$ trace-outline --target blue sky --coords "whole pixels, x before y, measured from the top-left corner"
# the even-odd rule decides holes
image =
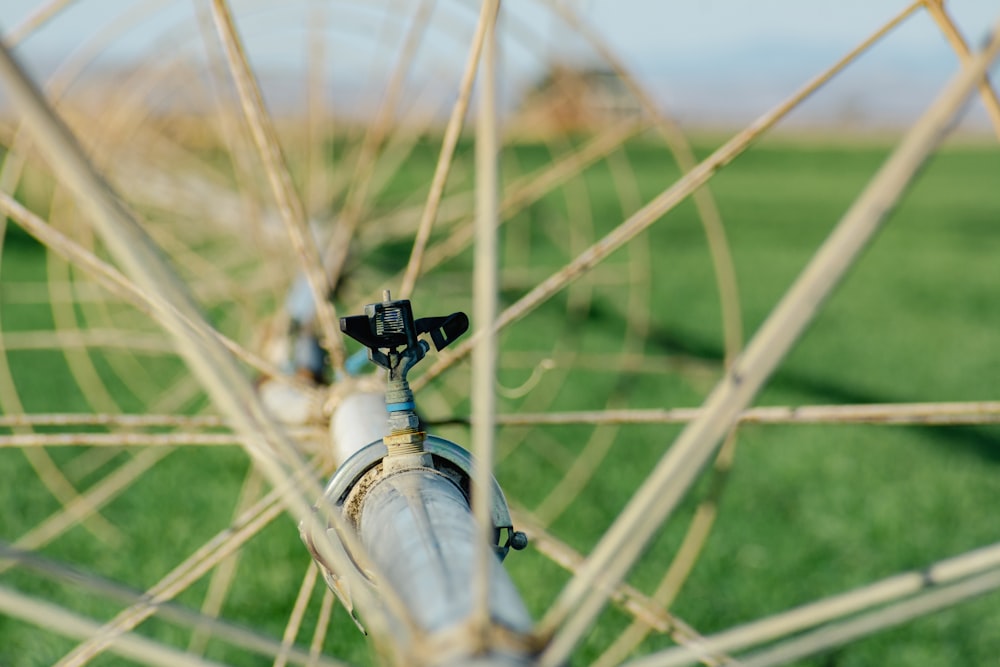
[[[683,120],[725,124],[745,122],[786,96],[798,85],[828,65],[908,4],[905,0],[579,0],[574,5],[586,21],[598,30],[663,103]],[[920,12],[905,23],[792,120],[810,124],[853,119],[876,124],[908,120],[918,113],[958,63],[927,15]],[[60,62],[89,36],[131,14],[138,18],[118,39],[105,61],[128,62],[171,43],[173,26],[190,20],[195,1],[77,0],[69,11],[21,45],[19,54],[41,71]],[[586,63],[592,56],[583,42],[534,0],[506,0],[507,23],[526,36],[507,47],[506,74],[512,79],[527,80],[539,74],[547,58]],[[344,51],[329,54],[331,67],[360,73],[375,57],[364,43],[366,37],[392,38],[392,25],[362,0],[288,2],[304,9],[283,9],[280,20],[305,25],[318,16],[333,25],[330,40],[348,45]],[[273,11],[262,11],[258,0],[233,0],[233,6],[249,13],[239,21],[258,64],[275,69],[296,66],[305,50],[303,32],[284,37],[274,28],[280,17]],[[464,38],[475,18],[475,1],[437,0],[442,27],[415,63],[461,62]],[[949,10],[972,43],[979,43],[1000,11],[997,0],[948,0]],[[41,4],[39,0],[1,0],[0,27],[8,31]],[[409,3],[394,2],[396,21],[401,26],[409,15]],[[971,122],[984,123],[982,114],[973,110]]]

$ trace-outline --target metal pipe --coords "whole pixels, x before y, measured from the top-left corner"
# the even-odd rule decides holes
[[[413,634],[393,646],[397,658],[405,658],[405,664],[426,667],[508,667],[532,665],[537,651],[532,619],[501,563],[509,548],[520,549],[527,545],[523,534],[515,531],[501,489],[492,479],[491,524],[494,556],[488,559],[484,580],[490,603],[485,614],[476,615],[479,596],[471,578],[479,573],[477,558],[481,536],[470,508],[470,491],[474,464],[468,452],[456,444],[427,435],[422,452],[394,453],[382,442],[373,442],[343,463],[329,483],[323,499],[351,525],[360,541],[359,550],[349,554],[358,571],[376,591],[392,589],[413,624]],[[345,586],[340,572],[312,548],[312,536],[305,530],[303,535],[327,582],[350,612],[353,587]]]
[[[487,19],[487,33],[482,52],[479,76],[479,107],[477,116],[475,150],[475,231],[473,289],[474,318],[481,340],[472,353],[472,383],[471,404],[474,418],[471,430],[473,449],[477,458],[473,487],[473,512],[479,527],[472,584],[476,602],[473,612],[474,633],[481,636],[489,626],[491,613],[489,572],[494,559],[487,545],[491,531],[490,519],[491,481],[495,446],[495,427],[496,405],[495,382],[497,375],[498,337],[492,328],[498,312],[499,275],[498,250],[499,195],[497,107],[496,90],[496,23],[500,0],[483,3],[482,9]]]
[[[384,394],[380,392],[362,391],[346,395],[338,405],[330,420],[330,431],[335,462],[340,465],[363,447],[389,434]]]
[[[394,591],[414,627],[414,638],[393,647],[409,666],[530,665],[536,652],[532,619],[501,563],[509,548],[524,548],[524,535],[514,531],[505,500],[488,467],[484,472],[464,448],[421,431],[406,374],[425,357],[432,344],[419,336],[426,335],[438,351],[448,346],[469,328],[465,313],[415,319],[409,299],[394,300],[386,289],[381,302],[366,305],[365,314],[341,318],[342,331],[368,348],[369,360],[388,371],[385,400],[389,433],[343,461],[324,492],[324,500],[356,530],[361,546],[350,555],[359,572],[380,591]],[[352,429],[373,416],[374,401],[342,403],[331,427],[337,447],[357,445]],[[339,573],[315,551],[309,531],[302,534],[331,587],[350,610],[352,590],[344,586]],[[477,491],[473,468],[485,479],[473,503],[470,497]],[[478,502],[483,526],[478,525],[471,508]]]
[[[476,526],[465,495],[453,479],[435,470],[427,468],[412,468],[380,478],[366,493],[360,513],[359,533],[369,557],[376,562],[391,586],[398,591],[418,626],[429,634],[438,634],[468,622],[473,609],[474,587],[470,586],[475,568],[475,555],[478,545]],[[490,619],[515,633],[526,634],[532,630],[532,620],[513,583],[497,558],[492,556],[489,567]]]

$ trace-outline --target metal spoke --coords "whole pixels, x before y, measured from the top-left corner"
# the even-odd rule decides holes
[[[342,370],[345,357],[343,335],[339,329],[336,311],[329,297],[330,287],[318,248],[306,221],[303,206],[295,191],[291,176],[280,149],[273,123],[264,105],[259,87],[249,65],[244,48],[225,0],[212,0],[213,16],[220,39],[224,47],[228,64],[240,98],[242,110],[266,172],[272,192],[311,291],[321,335],[321,342],[330,353],[331,361],[335,368]]]
[[[973,57],[973,52],[946,9],[944,0],[924,0],[924,5],[927,11],[953,49],[963,65],[967,64]],[[988,113],[996,135],[1000,140],[1000,99],[988,78],[984,77],[983,81],[979,84],[980,97]]]
[[[97,433],[75,432],[73,433],[31,433],[7,435],[0,435],[0,448],[30,448],[80,446],[93,447],[120,447],[155,448],[185,446],[240,446],[246,444],[246,440],[238,434],[230,433],[181,432],[165,433]],[[311,431],[322,438],[325,433],[321,430]]]
[[[623,583],[617,586],[611,598],[614,604],[637,621],[663,634],[667,634],[681,646],[703,646],[705,639],[696,630],[676,615],[632,586]],[[517,512],[515,518],[531,539],[533,546],[542,554],[564,569],[575,574],[585,561],[583,556],[548,532],[533,518],[525,512]],[[721,651],[704,651],[700,659],[706,664],[713,665],[730,663],[734,661]]]
[[[745,351],[708,398],[702,415],[685,429],[592,552],[585,568],[569,583],[542,622],[542,633],[551,634],[552,641],[542,654],[541,665],[552,666],[562,663],[605,605],[609,586],[618,582],[639,557],[651,536],[678,504],[742,409],[750,402],[885,219],[918,170],[943,137],[952,120],[1000,50],[1000,33],[995,33],[987,48],[954,78],[906,137],[847,213],[797,281],[761,327]]]
[[[250,384],[235,361],[217,341],[189,295],[149,241],[138,222],[94,171],[72,136],[53,114],[41,95],[4,48],[0,48],[0,76],[10,96],[19,108],[38,145],[65,184],[79,200],[81,207],[98,229],[109,250],[127,269],[143,290],[159,295],[172,306],[165,319],[180,351],[213,400],[247,442],[246,448],[273,486],[281,490],[286,505],[293,515],[318,534],[328,535],[320,517],[313,513],[310,498],[321,498],[322,490],[297,453],[294,445],[266,413]],[[368,591],[359,585],[358,602],[365,610],[375,634],[384,636],[389,632],[384,605],[377,604]],[[113,630],[77,649],[64,664],[81,665],[107,645]],[[345,556],[326,537],[315,544],[332,563],[337,563],[350,573]],[[325,519],[337,527],[341,519],[326,511]],[[343,539],[350,542],[350,534],[343,530]],[[393,604],[391,593],[382,603]]]
[[[12,48],[36,31],[65,8],[74,3],[77,0],[49,0],[49,2],[41,5],[20,24],[11,29],[3,38],[8,48]]]
[[[532,290],[501,313],[495,325],[498,331],[519,320],[598,264],[613,252],[653,224],[708,181],[715,173],[733,160],[768,130],[865,51],[919,8],[922,0],[917,1],[853,49],[830,68],[813,79],[782,103],[759,118],[748,127],[736,135],[641,209],[559,271],[540,283]],[[477,336],[473,335],[449,353],[444,355],[411,384],[415,392],[469,354],[477,342]]]
[[[960,583],[923,593],[910,600],[866,614],[858,618],[821,629],[781,644],[773,648],[748,657],[742,664],[746,667],[769,667],[786,664],[912,620],[950,607],[1000,589],[1000,571],[981,575]]]
[[[496,379],[498,347],[492,326],[498,310],[498,245],[497,230],[499,194],[497,105],[496,92],[496,21],[500,5],[499,0],[483,2],[482,10],[485,21],[485,35],[479,72],[480,94],[476,128],[475,158],[476,166],[476,235],[473,283],[473,321],[482,341],[473,352],[472,367],[472,407],[474,418],[472,433],[473,450],[476,455],[472,507],[478,526],[478,538],[474,586],[475,604],[472,619],[474,631],[485,638],[490,628],[490,572],[495,556],[490,545],[493,539],[492,510],[492,483],[495,443]]]
[[[286,667],[289,653],[296,640],[311,596],[317,582],[318,570],[317,564],[313,560],[307,567],[299,591],[297,595],[282,638],[281,648],[273,663],[273,667]]]
[[[213,571],[201,607],[201,614],[211,618],[218,618],[235,579],[240,562],[240,552],[235,552],[222,561]],[[250,505],[262,496],[264,480],[257,470],[251,467],[246,474],[231,521],[236,521],[239,515],[248,509]],[[198,654],[203,654],[211,636],[212,628],[207,623],[204,627],[200,626],[192,633],[188,648],[189,651]]]
[[[38,549],[48,544],[61,535],[92,516],[96,516],[98,511],[131,485],[142,475],[170,453],[169,448],[142,452],[119,467],[89,489],[72,500],[19,538],[15,543],[18,548],[27,549]],[[6,566],[0,564],[0,571],[6,570]]]
[[[473,85],[484,44],[496,11],[489,11],[497,3],[484,1],[481,8],[476,30],[473,36],[459,87],[458,98],[453,106],[445,131],[441,149],[423,212],[420,219],[400,291],[402,298],[407,299],[412,295],[421,267],[425,247],[438,212],[445,185],[447,181],[465,116],[467,112]]]
[[[1000,568],[1000,543],[934,563],[924,569],[905,572],[857,589],[833,596],[708,636],[689,646],[669,648],[660,653],[628,662],[629,667],[678,667],[696,662],[700,655],[709,655],[720,651],[736,652],[778,640],[817,626],[906,599],[924,592],[941,590],[946,585],[962,581],[969,581],[981,575],[996,577]]]
[[[504,197],[500,205],[501,224],[560,185],[612,151],[619,148],[626,140],[637,135],[644,128],[644,124],[628,119],[606,129],[579,149],[569,153],[562,159],[515,180],[505,187]],[[445,239],[425,250],[418,267],[413,269],[414,276],[413,280],[457,255],[472,243],[474,234],[472,219],[465,217],[465,207],[457,207],[460,214],[444,221],[453,223],[453,230]],[[442,203],[457,202],[460,195],[455,195]]]
[[[346,264],[350,245],[367,207],[369,192],[375,173],[379,149],[383,146],[398,106],[401,92],[417,50],[421,44],[436,0],[421,0],[401,48],[375,117],[364,133],[343,208],[327,252],[327,270],[329,283],[335,287],[339,284]]]
[[[727,360],[731,360],[737,355],[743,344],[743,327],[739,304],[739,295],[731,253],[719,211],[713,195],[707,185],[694,191],[692,197],[701,220],[712,259],[720,298],[724,335],[724,347]],[[580,18],[571,6],[561,0],[542,0],[547,2],[563,20],[592,45],[596,51],[611,68],[640,104],[645,113],[654,119],[654,125],[667,144],[682,171],[687,172],[693,169],[697,163],[693,150],[676,122],[663,113],[652,97],[628,70],[622,60],[598,34]]]
[[[275,489],[241,515],[233,525],[218,534],[144,593],[141,599],[118,614],[109,622],[89,634],[84,642],[57,663],[61,667],[85,664],[113,643],[116,637],[135,628],[143,621],[156,613],[160,604],[173,598],[234,552],[282,513],[283,509],[280,502],[281,490]]]
[[[190,329],[197,330],[202,335],[216,339],[230,352],[259,371],[278,381],[294,386],[299,390],[308,394],[317,394],[316,390],[302,381],[283,373],[270,363],[219,332],[215,328],[202,327],[190,316],[185,314],[154,291],[144,290],[113,267],[63,234],[29,211],[7,193],[0,191],[0,211],[11,218],[26,231],[44,244],[48,249],[92,275],[101,286],[167,327],[167,323],[177,317]],[[86,334],[99,337],[99,332]]]
[[[58,606],[4,587],[0,587],[0,610],[4,615],[23,620],[59,634],[78,639],[89,637],[101,627],[99,623]],[[123,657],[157,667],[223,667],[220,663],[193,656],[182,651],[133,634],[124,634],[113,639],[109,648]]]
[[[755,407],[741,411],[736,420],[739,425],[765,424],[838,424],[938,425],[1000,424],[1000,401],[977,402],[965,402],[792,406]],[[505,426],[586,424],[591,425],[624,424],[682,424],[698,419],[704,408],[675,408],[671,409],[611,409],[575,412],[515,413],[497,415],[497,423]],[[469,418],[454,418],[448,423],[470,423]]]
[[[0,543],[0,559],[12,561],[25,568],[54,581],[74,585],[112,600],[129,604],[136,604],[142,596],[140,591],[48,559],[32,552],[15,549]],[[211,632],[213,637],[264,656],[275,657],[281,649],[279,642],[260,633],[167,601],[157,606],[157,616],[161,619],[186,628]],[[296,646],[291,649],[288,656],[291,662],[303,665],[307,664],[317,667],[342,667],[343,663],[325,656],[313,655]]]

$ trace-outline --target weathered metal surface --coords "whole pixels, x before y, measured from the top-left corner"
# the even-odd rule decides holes
[[[500,487],[488,472],[486,487],[475,489],[472,456],[460,446],[424,433],[406,377],[409,370],[424,357],[431,345],[419,335],[428,335],[440,351],[468,329],[468,319],[463,313],[414,320],[409,300],[393,300],[386,289],[382,302],[368,305],[363,315],[341,318],[341,330],[368,347],[370,360],[388,371],[384,406],[377,406],[373,395],[349,397],[352,402],[341,402],[331,428],[340,465],[321,499],[360,537],[361,547],[345,555],[368,589],[392,591],[406,610],[407,634],[393,646],[395,656],[409,665],[443,666],[448,665],[528,665],[534,656],[533,622],[517,590],[501,564],[510,547],[524,548],[525,537],[514,532],[507,504]],[[302,534],[331,588],[351,610],[352,594],[343,577],[313,547],[313,535]],[[343,461],[341,457],[358,446],[358,439],[367,435],[378,437]],[[472,511],[473,495],[485,510],[477,523]],[[374,416],[380,411],[384,422],[376,426]]]
[[[384,477],[369,488],[361,507],[359,533],[369,556],[389,580],[387,584],[394,588],[413,612],[417,624],[429,634],[435,634],[460,625],[467,621],[473,605],[472,586],[477,531],[465,494],[454,481],[442,473],[424,468],[414,468]],[[519,634],[528,634],[532,626],[531,618],[510,578],[496,558],[490,572],[490,610],[492,620]]]
[[[512,545],[523,548],[522,535],[514,531],[507,504],[499,485],[493,479],[491,515],[496,556],[488,572],[490,626],[486,633],[469,631],[474,602],[475,555],[480,537],[470,507],[473,457],[458,444],[429,435],[420,454],[390,456],[382,439],[371,443],[344,461],[328,485],[323,497],[359,535],[365,553],[349,554],[349,558],[373,589],[389,588],[398,595],[423,639],[407,650],[415,664],[494,667],[530,664],[534,649],[532,619],[501,562]],[[345,587],[343,577],[315,554],[328,584],[351,609],[351,591]],[[381,581],[369,576],[369,569],[383,573]]]
[[[351,514],[344,506],[352,489],[367,472],[379,465],[386,456],[388,450],[380,440],[376,440],[356,452],[340,466],[327,485],[324,496],[327,501]],[[424,452],[430,454],[435,469],[449,475],[468,497],[473,469],[473,459],[469,452],[455,443],[429,434],[424,443]],[[492,482],[492,495],[491,516],[498,540],[496,546],[501,560],[506,556],[514,536],[513,523],[503,491],[494,478]],[[351,520],[357,526],[357,520]]]

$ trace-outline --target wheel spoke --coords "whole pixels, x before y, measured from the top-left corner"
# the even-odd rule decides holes
[[[927,11],[943,35],[949,43],[963,65],[967,65],[973,57],[973,53],[954,21],[948,13],[945,7],[944,0],[925,0],[924,5]],[[1000,99],[987,77],[979,85],[980,96],[992,122],[996,135],[1000,140]]]
[[[405,80],[426,31],[427,25],[435,4],[434,0],[421,0],[401,49],[374,119],[364,133],[345,203],[328,250],[327,270],[330,284],[334,286],[339,284],[347,259],[349,248],[366,208],[379,150],[384,144],[397,108]]]
[[[0,543],[0,557],[18,564],[53,581],[76,586],[108,599],[128,604],[138,604],[142,593],[131,588],[64,565],[33,553],[14,549]],[[242,647],[261,655],[274,658],[282,648],[279,642],[262,634],[211,616],[201,614],[171,602],[165,602],[157,606],[157,617],[182,627],[209,632],[215,637],[232,645]],[[325,656],[313,655],[296,646],[291,649],[288,657],[293,664],[308,665],[314,667],[342,667],[343,663]],[[91,628],[95,630],[100,626],[94,622]]]
[[[410,256],[400,290],[401,298],[409,299],[415,287],[416,279],[420,272],[425,248],[440,205],[444,189],[448,179],[456,148],[468,107],[477,69],[492,20],[487,9],[492,3],[486,3],[482,6],[476,29],[472,39],[459,87],[458,98],[453,106],[445,131],[441,149],[424,208],[418,226]]]
[[[100,626],[97,622],[60,607],[0,586],[0,612],[8,616],[21,619],[59,634],[79,639],[92,635]],[[182,651],[159,644],[151,640],[132,634],[124,634],[114,639],[110,648],[113,652],[130,659],[140,661],[144,664],[165,667],[222,667],[219,663],[192,656]]]
[[[737,416],[737,424],[835,424],[939,425],[1000,424],[1000,402],[994,401],[977,402],[793,406],[756,407],[744,410]],[[703,408],[675,408],[642,410],[612,409],[582,412],[554,412],[503,414],[496,416],[500,425],[560,425],[583,424],[595,425],[612,424],[682,424],[698,419],[703,412]],[[464,419],[456,419],[459,423],[469,421]]]
[[[170,453],[170,449],[150,450],[139,453],[135,456],[71,501],[64,504],[62,508],[15,541],[15,546],[22,549],[37,550],[50,543],[76,525],[85,522],[132,484],[142,475]],[[0,565],[0,571],[5,570],[6,566]],[[37,434],[31,437],[45,437]]]
[[[920,498],[918,475],[933,473],[941,488],[927,502],[962,486],[979,493],[954,455],[939,467],[878,487],[870,498],[878,510],[851,524],[839,504],[858,502],[835,479],[874,480],[882,458],[912,451],[931,458],[960,448],[979,455],[1000,410],[968,372],[991,363],[982,339],[990,315],[959,321],[966,299],[984,300],[982,249],[961,246],[988,206],[950,183],[974,164],[964,147],[948,147],[900,215],[928,205],[953,224],[940,250],[920,245],[921,272],[904,267],[891,281],[873,275],[904,234],[932,227],[926,209],[897,231],[895,225],[818,322],[816,332],[785,360],[905,190],[919,164],[939,146],[963,97],[977,95],[1000,139],[1000,100],[984,62],[1000,51],[997,34],[976,53],[944,0],[911,2],[833,65],[698,160],[665,103],[675,68],[649,70],[601,21],[602,11],[559,0],[507,7],[498,33],[499,1],[237,5],[146,0],[112,17],[97,17],[85,2],[44,0],[5,34],[0,48],[0,89],[17,115],[0,124],[0,453],[11,462],[9,500],[26,507],[0,545],[0,573],[20,591],[0,587],[0,615],[35,625],[25,637],[69,637],[57,667],[82,666],[106,651],[147,664],[206,664],[252,653],[275,665],[342,665],[323,654],[355,655],[367,641],[386,663],[453,662],[462,650],[488,662],[508,647],[528,665],[782,665],[1000,588],[1000,545],[987,547],[819,600],[771,581],[808,565],[800,556],[825,548],[831,560],[891,520],[898,493]],[[384,516],[360,532],[368,488],[314,510],[329,474],[332,413],[349,414],[350,398],[386,387],[375,375],[350,376],[336,309],[368,302],[388,286],[418,311],[471,313],[475,331],[412,375],[421,429],[473,450],[473,472],[450,470],[436,454],[420,460],[455,482],[461,493],[447,524],[476,534],[448,583],[415,600]],[[811,175],[786,163],[811,152],[792,127],[794,149],[760,139],[902,22],[924,9],[951,49],[927,55],[947,62],[951,50],[962,71],[894,151],[810,261],[804,253],[843,191],[891,149],[881,133],[874,146],[840,151],[823,169],[853,169],[810,192]],[[124,511],[179,482],[194,484],[195,512],[165,507],[162,518],[179,527],[171,549],[145,550],[144,516]],[[912,550],[866,559],[849,577],[834,567],[811,572],[824,596],[911,566]],[[948,303],[929,331],[944,338],[946,326],[970,343],[946,358],[918,360],[912,392],[894,372],[926,340],[927,308]],[[771,509],[784,500],[756,492],[767,484],[816,484],[772,532],[743,523],[728,508]],[[273,519],[296,520],[330,587],[316,593],[317,565],[260,568],[256,559],[279,547],[295,549]],[[54,33],[87,16],[86,33],[30,65],[47,70],[46,101],[9,53],[41,54]],[[498,571],[493,544],[518,548],[524,536],[493,527],[494,473],[514,507],[513,525],[531,538],[523,562],[514,553]],[[246,594],[281,585],[288,609],[241,628],[223,617],[249,614]],[[462,617],[443,631],[424,624],[439,590],[461,590]],[[887,292],[897,301],[892,328],[859,334]],[[91,594],[105,610],[98,622],[58,605]],[[416,511],[408,538],[431,534],[429,499],[408,506]],[[725,620],[707,607],[719,581],[733,589]],[[68,554],[101,576],[76,570],[24,549]],[[771,600],[787,611],[761,618],[759,587],[773,587]],[[975,521],[950,537],[957,551],[975,543]],[[733,561],[755,571],[754,581],[726,582]],[[742,354],[743,318],[764,323]],[[521,106],[504,106],[502,134],[495,111],[498,88]],[[441,563],[457,563],[466,543],[447,542]],[[870,459],[861,471],[842,458],[860,446]],[[864,71],[842,84],[880,93]],[[525,607],[521,620],[507,624],[497,608]],[[738,434],[747,471],[732,475]],[[352,618],[373,636],[342,637]],[[464,127],[470,108],[477,105],[476,137]],[[789,373],[760,394],[781,363]],[[58,587],[50,600],[29,577]],[[513,586],[498,593],[490,573]]]
[[[717,171],[732,161],[768,130],[886,34],[897,26],[920,6],[919,1],[909,7],[846,55],[830,68],[813,79],[785,101],[758,119],[750,126],[735,136],[611,232],[501,313],[495,324],[496,331],[500,331],[523,317],[586,273],[616,250],[653,224],[708,181]],[[457,362],[466,357],[477,342],[477,336],[473,335],[449,353],[445,354],[412,383],[413,389],[418,390]]]
[[[675,508],[738,415],[753,398],[887,216],[915,174],[940,141],[964,101],[1000,51],[1000,34],[996,35],[971,64],[956,75],[862,193],[795,284],[771,314],[741,356],[706,401],[703,414],[686,428],[591,554],[586,566],[566,587],[542,623],[544,632],[553,632],[552,640],[541,658],[542,665],[561,664],[603,608],[609,585],[617,584],[640,555],[651,536]]]
[[[202,382],[212,399],[246,440],[247,450],[275,488],[280,489],[288,509],[312,531],[321,536],[316,545],[332,563],[338,563],[346,573],[352,572],[344,554],[336,550],[318,516],[313,513],[310,498],[321,498],[322,490],[297,453],[294,445],[266,413],[255,393],[234,360],[218,342],[198,312],[197,306],[149,242],[141,227],[91,167],[70,134],[51,112],[41,95],[16,64],[5,48],[0,48],[0,75],[10,96],[18,105],[38,144],[96,226],[109,250],[122,263],[145,291],[159,295],[174,308],[168,312],[169,329],[192,371]],[[375,634],[383,637],[387,632],[383,606],[377,605],[367,590],[360,586],[358,602],[365,610]],[[62,665],[82,664],[107,644],[108,636],[103,636],[73,653]],[[325,519],[337,527],[343,520],[327,511]],[[397,612],[403,608],[392,602],[392,594],[383,594],[383,602],[394,606]],[[355,546],[349,532],[341,530],[341,536],[350,546]]]
[[[318,574],[318,567],[314,561],[307,566],[299,591],[297,595],[282,638],[281,650],[274,660],[273,667],[283,667],[287,664],[288,654],[294,644],[299,633],[309,600],[316,585]]]
[[[478,526],[474,590],[473,631],[485,639],[492,623],[490,601],[490,573],[496,556],[493,552],[492,483],[495,452],[495,420],[496,406],[495,381],[497,370],[498,340],[492,333],[492,324],[497,314],[499,294],[498,273],[499,257],[497,231],[499,194],[497,98],[496,81],[497,54],[496,23],[500,0],[493,0],[482,4],[484,35],[479,73],[480,95],[476,129],[476,175],[475,268],[473,278],[473,320],[482,340],[473,352],[472,369],[473,450],[476,454],[472,507]]]
[[[118,636],[135,628],[142,622],[157,612],[159,604],[172,599],[225,559],[280,515],[283,510],[280,501],[280,489],[272,491],[246,511],[228,528],[218,534],[144,593],[141,599],[118,614],[110,621],[102,625],[99,630],[89,633],[88,638],[57,663],[61,667],[85,664],[111,645]]]
[[[50,0],[40,6],[20,24],[11,29],[8,33],[3,36],[8,48],[12,48],[36,31],[65,8],[72,4],[77,0]]]
[[[201,609],[202,614],[210,618],[218,618],[235,579],[240,560],[240,552],[235,552],[224,560],[213,570]],[[252,468],[248,471],[244,481],[232,520],[234,521],[262,496],[264,480],[256,470]],[[199,625],[192,634],[188,648],[190,653],[203,654],[211,636],[212,627],[207,624],[203,627]],[[285,647],[277,646],[273,655],[276,656]]]
[[[47,224],[22,206],[7,193],[0,192],[0,211],[14,220],[26,231],[43,243],[51,250],[85,271],[97,280],[110,293],[127,301],[142,312],[166,326],[174,318],[179,318],[189,328],[196,329],[200,327],[190,316],[184,314],[156,293],[142,289],[117,270]],[[308,394],[316,392],[312,387],[282,372],[271,364],[220,333],[215,329],[207,328],[202,330],[204,335],[214,338],[235,356],[265,374]],[[95,332],[89,332],[87,337],[95,336]],[[130,340],[135,334],[128,333]]]
[[[860,588],[827,598],[709,636],[688,647],[675,647],[654,655],[626,663],[631,667],[675,667],[697,662],[699,654],[711,654],[719,651],[736,652],[771,642],[820,625],[905,599],[922,593],[942,590],[946,585],[971,581],[981,576],[996,578],[1000,564],[1000,545],[995,544],[935,563],[923,569],[902,573]]]
[[[613,603],[636,620],[661,633],[668,635],[681,646],[690,646],[695,651],[704,644],[705,638],[684,621],[638,590],[627,584],[618,584],[611,597]],[[524,512],[517,512],[515,517],[519,526],[525,530],[535,547],[545,556],[564,569],[572,573],[579,571],[585,561],[583,556],[545,530],[540,524]],[[707,651],[701,651],[701,660],[707,664],[725,664],[733,660],[720,651]]]
[[[230,12],[225,0],[212,0],[213,16],[219,36],[223,44],[230,72],[239,94],[244,117],[249,127],[263,165],[278,208],[309,285],[322,338],[321,343],[328,349],[334,368],[342,370],[345,356],[343,336],[337,323],[338,319],[334,306],[328,299],[330,288],[319,251],[306,221],[303,207],[295,191],[291,176],[281,152],[271,118],[267,112],[256,80],[252,73]]]
[[[749,667],[766,667],[785,664],[839,646],[866,636],[967,601],[1000,589],[1000,571],[984,574],[956,584],[920,594],[912,599],[864,615],[858,618],[818,630],[747,658],[743,664]]]
[[[722,311],[726,357],[731,360],[737,355],[743,344],[743,328],[739,305],[739,297],[732,257],[718,208],[710,189],[706,185],[693,192],[692,197],[703,226],[713,262]],[[682,171],[690,172],[697,164],[693,151],[676,122],[664,114],[651,96],[628,70],[623,62],[589,25],[583,22],[573,8],[561,0],[545,0],[557,14],[594,47],[596,51],[615,73],[639,103],[645,113],[653,119],[655,127],[665,140]]]

